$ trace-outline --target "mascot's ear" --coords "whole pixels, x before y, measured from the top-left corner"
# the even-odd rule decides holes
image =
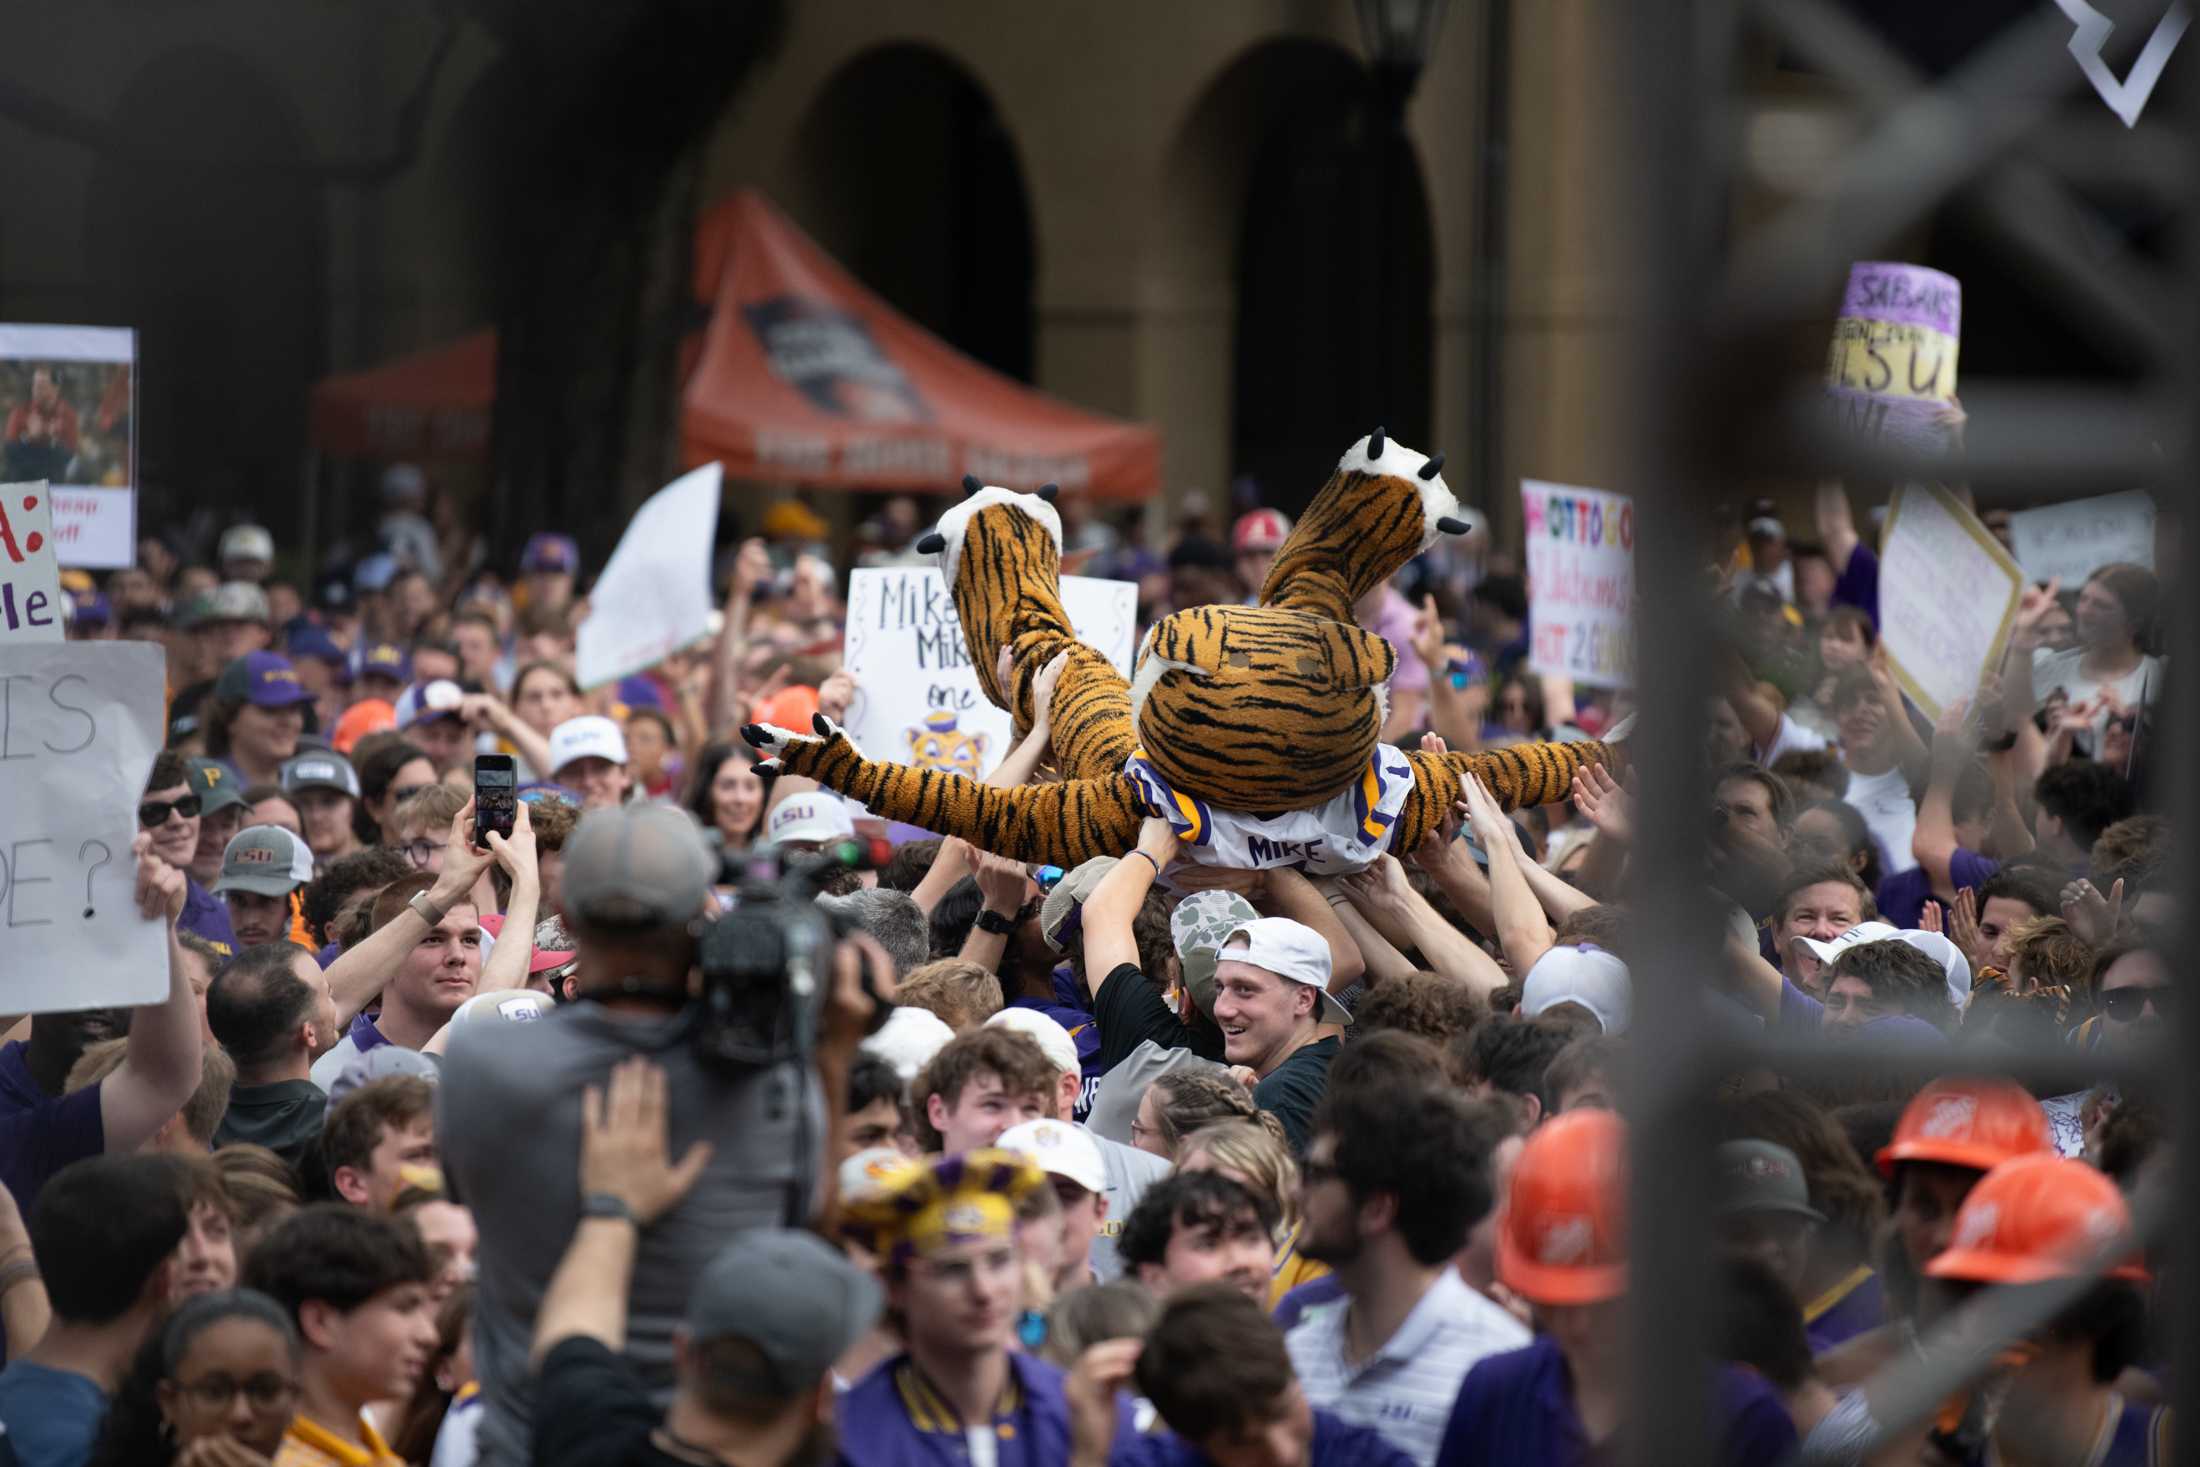
[[[1388,681],[1396,668],[1396,655],[1388,640],[1357,625],[1319,618],[1315,623],[1315,639],[1328,663],[1323,675],[1338,689],[1357,689],[1377,686]]]

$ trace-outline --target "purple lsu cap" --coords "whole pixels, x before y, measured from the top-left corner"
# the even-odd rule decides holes
[[[539,531],[529,538],[522,551],[520,569],[523,574],[540,573],[571,573],[577,571],[579,562],[577,544],[570,536]]]
[[[276,652],[256,651],[234,660],[223,669],[216,683],[216,696],[224,700],[269,708],[288,707],[313,701],[313,695],[303,688],[290,661]]]

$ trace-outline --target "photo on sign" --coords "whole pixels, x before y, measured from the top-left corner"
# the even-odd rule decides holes
[[[4,409],[4,433],[0,433],[0,481],[44,480],[63,487],[126,487],[134,482],[130,363],[17,358],[0,361],[0,409]]]

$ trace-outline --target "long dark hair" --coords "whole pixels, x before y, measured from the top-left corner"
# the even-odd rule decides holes
[[[389,1443],[394,1454],[409,1463],[426,1463],[433,1455],[435,1443],[456,1392],[444,1389],[437,1379],[437,1370],[451,1360],[461,1348],[474,1314],[475,1286],[471,1283],[459,1286],[444,1302],[437,1313],[438,1344],[416,1378],[401,1420]]]
[[[214,1325],[236,1317],[252,1320],[273,1329],[285,1342],[295,1363],[300,1360],[300,1344],[291,1318],[272,1298],[250,1289],[236,1289],[192,1298],[176,1309],[163,1326],[148,1335],[113,1400],[97,1442],[87,1461],[88,1467],[168,1467],[176,1458],[179,1445],[168,1436],[158,1402],[157,1386],[170,1379],[198,1336]]]
[[[728,741],[711,741],[698,752],[684,802],[685,806],[696,818],[706,832],[717,829],[711,789],[718,773],[728,759],[738,759],[750,764],[757,762],[757,754],[745,744]],[[761,801],[755,826],[745,834],[752,844],[762,832],[764,811]]]

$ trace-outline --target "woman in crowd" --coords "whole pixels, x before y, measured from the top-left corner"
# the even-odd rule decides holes
[[[475,1401],[471,1331],[476,1289],[470,1284],[460,1287],[444,1300],[437,1313],[438,1345],[414,1381],[412,1393],[389,1440],[393,1452],[408,1463],[423,1464],[473,1460],[472,1439],[478,1420],[474,1410],[453,1411],[463,1401]],[[458,1438],[466,1438],[463,1451]]]
[[[1179,1160],[1178,1153],[1184,1140],[1212,1123],[1230,1120],[1252,1120],[1257,1113],[1246,1087],[1218,1072],[1179,1070],[1155,1078],[1142,1096],[1130,1130],[1133,1146],[1173,1162]]]
[[[2122,563],[2103,566],[2089,576],[2077,597],[2074,646],[2055,651],[2046,645],[2043,624],[2055,605],[2055,583],[2026,591],[2012,627],[2008,667],[2011,707],[2039,708],[2060,692],[2071,712],[2085,714],[2087,732],[2079,741],[2082,752],[2096,753],[2109,720],[2146,708],[2158,697],[2167,664],[2147,651],[2160,602],[2160,586],[2152,571]]]
[[[758,755],[743,743],[715,742],[705,745],[698,756],[685,803],[707,832],[717,832],[727,852],[744,851],[761,836],[765,794],[764,781],[754,772]]]
[[[393,737],[378,743],[361,742],[356,764],[362,790],[355,819],[355,829],[363,843],[397,848],[394,814],[402,803],[437,782],[434,764],[419,747],[401,738]]]
[[[247,1289],[200,1296],[181,1305],[146,1341],[115,1397],[90,1462],[93,1467],[242,1467],[271,1462],[290,1423],[300,1394],[300,1344],[289,1317],[273,1300]]]
[[[1280,1123],[1269,1113],[1257,1111],[1252,1119],[1216,1121],[1191,1134],[1179,1146],[1176,1161],[1178,1171],[1213,1170],[1270,1199],[1279,1213],[1275,1261],[1268,1303],[1271,1310],[1292,1288],[1328,1273],[1327,1267],[1305,1258],[1296,1248],[1300,1226],[1298,1166],[1292,1157]]]
[[[1830,799],[1813,802],[1798,815],[1792,828],[1795,841],[1812,843],[1855,874],[1868,892],[1876,892],[1885,871],[1880,846],[1860,812],[1846,801]]]

